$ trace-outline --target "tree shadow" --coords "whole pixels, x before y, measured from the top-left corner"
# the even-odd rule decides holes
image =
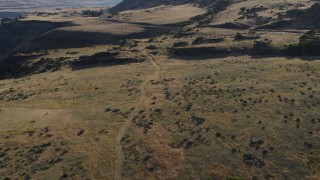
[[[209,60],[222,58],[231,57],[235,57],[248,56],[251,58],[257,59],[272,58],[285,58],[289,60],[298,59],[304,61],[316,61],[320,60],[320,56],[288,56],[282,53],[267,54],[256,54],[250,50],[233,49],[219,48],[212,47],[198,48],[194,48],[190,47],[192,48],[180,48],[174,49],[169,50],[169,57],[175,59],[191,61],[192,60]],[[178,51],[176,50],[179,49]]]
[[[22,47],[18,50],[25,52],[32,52],[36,51],[66,48],[80,48],[93,46],[98,45],[104,45],[109,44],[114,45],[119,44],[122,40],[134,39],[153,38],[161,35],[166,33],[171,29],[165,28],[160,28],[157,26],[144,26],[142,32],[136,32],[128,34],[115,34],[103,32],[93,32],[77,31],[73,31],[55,30],[43,36],[41,36],[33,40]]]
[[[286,58],[290,60],[293,59],[299,59],[305,61],[320,61],[320,56],[286,56]]]
[[[69,65],[72,71],[80,70],[84,69],[100,67],[104,67],[120,65],[124,65],[134,63],[139,63],[144,61],[147,59],[139,58],[127,58],[121,57],[123,58],[118,57],[118,55],[119,53],[104,52],[100,52],[102,53],[97,53],[91,56],[83,56],[81,57],[77,60],[70,63]]]

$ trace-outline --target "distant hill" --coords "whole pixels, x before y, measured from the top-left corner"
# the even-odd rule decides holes
[[[0,0],[0,11],[25,11],[37,9],[50,8],[57,8],[74,7],[105,6],[114,5],[120,2],[122,0],[86,0],[88,1],[82,0]]]
[[[212,4],[218,1],[219,0],[123,0],[122,2],[110,9],[110,12],[116,12],[128,10],[134,10],[141,9],[150,8],[162,5],[180,5],[190,3],[196,4],[202,6],[207,6]]]

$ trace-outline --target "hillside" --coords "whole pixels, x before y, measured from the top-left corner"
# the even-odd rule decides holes
[[[112,12],[117,12],[121,11],[130,10],[145,9],[159,6],[164,5],[178,5],[189,4],[193,4],[205,7],[206,6],[208,6],[216,2],[218,0],[151,0],[147,1],[143,0],[123,0],[123,1],[109,10]]]
[[[0,52],[3,56],[0,66],[0,177],[4,179],[111,179],[120,180],[143,179],[181,179],[258,180],[299,179],[320,180],[320,56],[319,5],[318,1],[299,0],[275,1],[255,0],[231,1],[226,0],[208,1],[158,1],[126,0],[113,8],[114,12],[101,13],[101,7],[56,10],[52,9],[29,13],[14,20],[5,20],[0,27]]]

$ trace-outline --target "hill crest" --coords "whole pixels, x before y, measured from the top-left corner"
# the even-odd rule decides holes
[[[174,5],[193,4],[198,5],[204,7],[208,6],[218,1],[219,0],[147,0],[149,1],[143,0],[123,0],[122,2],[110,9],[110,12],[118,12],[128,10],[132,10],[145,9],[163,5]]]

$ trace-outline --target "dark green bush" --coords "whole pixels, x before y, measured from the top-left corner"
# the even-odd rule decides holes
[[[320,55],[320,47],[319,40],[315,39],[311,39],[311,40],[306,41],[300,44],[301,50],[299,51],[302,51],[302,54],[316,56]]]
[[[241,7],[240,9],[243,13],[246,9],[246,7]]]
[[[293,44],[288,44],[290,45],[286,46],[286,49],[287,55],[292,56],[297,56],[301,55],[300,49],[299,48],[299,44],[295,44],[297,43]]]
[[[89,10],[85,10],[81,13],[85,16],[98,17],[102,15],[103,15],[103,10],[97,11]]]
[[[240,40],[238,39],[243,39],[245,37],[239,32],[238,31],[234,37],[235,39]]]
[[[290,44],[284,48],[286,49],[287,55],[292,56],[308,55],[315,56],[319,56],[320,54],[320,37],[317,36],[313,34],[302,34],[299,39],[299,43],[291,44]]]
[[[296,16],[302,16],[306,14],[305,11],[306,10],[298,9],[292,9],[294,10],[289,10],[288,13],[289,15]]]
[[[245,178],[238,176],[229,176],[225,179],[228,180],[244,180]]]

